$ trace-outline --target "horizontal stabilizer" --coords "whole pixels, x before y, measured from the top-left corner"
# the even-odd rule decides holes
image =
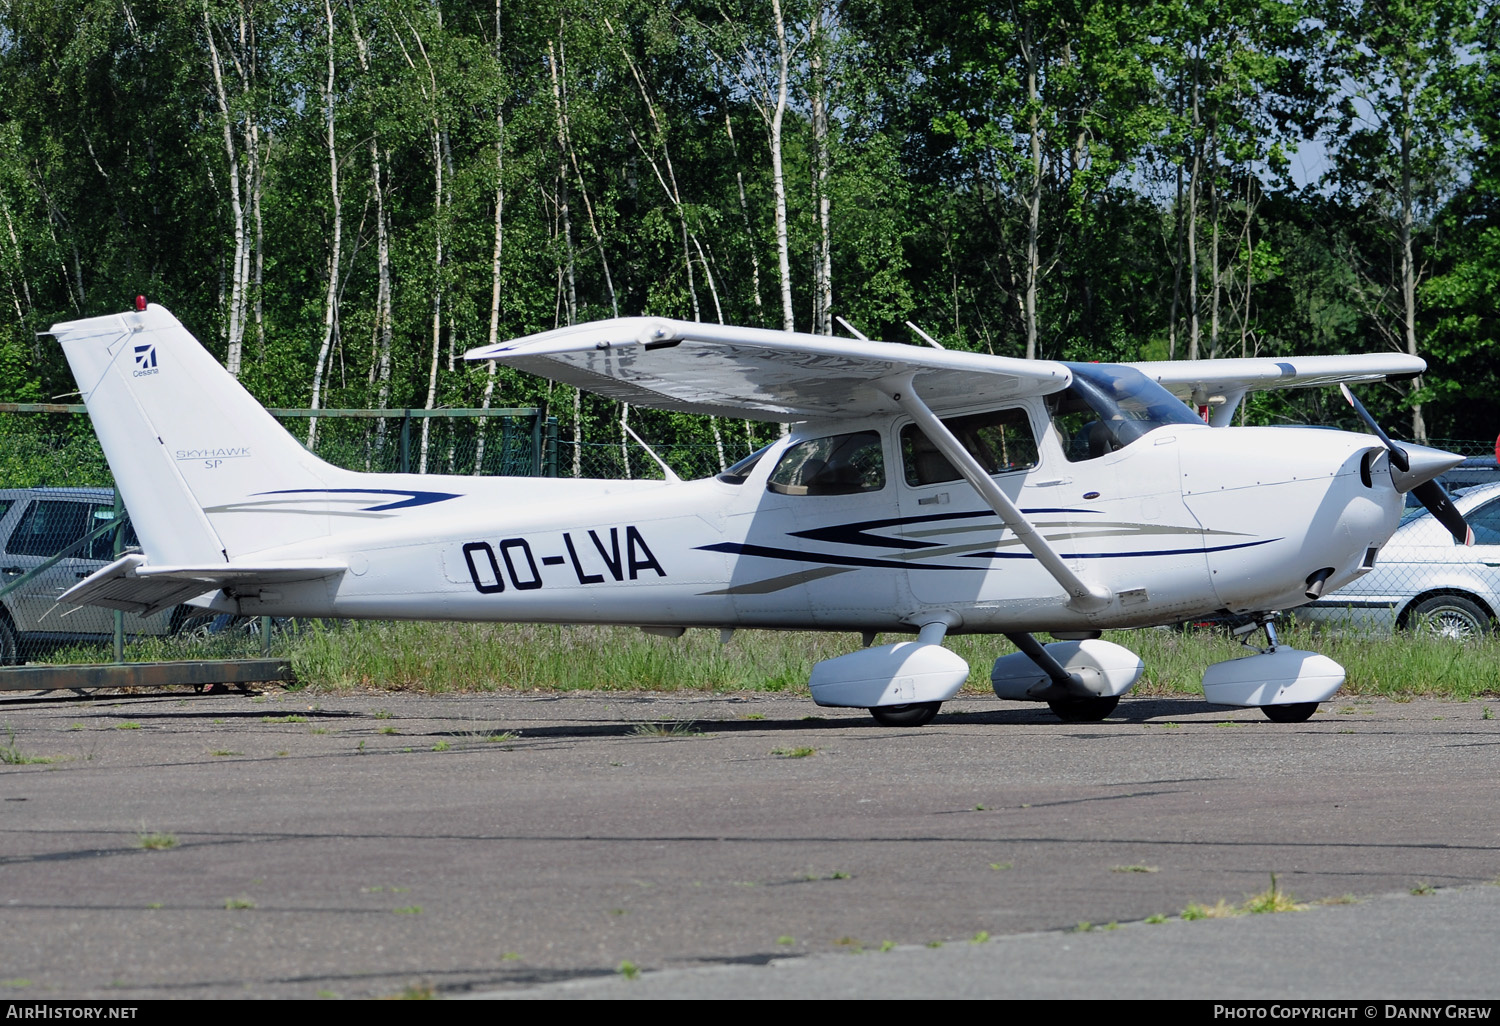
[[[221,564],[205,567],[147,565],[144,554],[131,553],[102,568],[64,593],[60,600],[75,605],[92,605],[146,615],[226,587],[242,588],[259,584],[280,584],[321,579],[342,574],[346,568],[343,563],[310,561],[297,564],[269,563],[258,565]]]

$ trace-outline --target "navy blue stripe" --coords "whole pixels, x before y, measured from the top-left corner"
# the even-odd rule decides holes
[[[867,533],[884,528],[955,520],[980,518],[995,519],[996,515],[991,510],[910,516],[863,521],[792,532],[790,536],[828,543],[904,549],[936,547],[941,543],[915,539],[891,538]],[[1025,515],[1048,514],[1096,514],[1101,511],[1064,508],[1034,508],[1020,511]]]
[[[980,570],[984,568],[969,566],[956,566],[807,552],[752,544],[725,542],[701,547],[697,550],[830,565],[915,570]],[[1058,553],[1063,558],[1087,559],[1096,558],[1129,558],[1172,555],[1188,555],[1260,546],[1283,539],[1277,538],[1215,547],[1104,553]],[[958,558],[1019,559],[1035,559],[1029,551],[1003,553],[995,552],[967,554]]]
[[[407,496],[406,500],[367,507],[362,512],[376,512],[425,505],[462,497],[457,493],[429,492],[421,491],[363,488],[332,488],[330,489],[294,489],[255,493],[259,495],[294,494],[370,494]]]
[[[1198,547],[1179,549],[1157,550],[1147,550],[1131,552],[1074,553],[1063,552],[1058,554],[1062,558],[1084,559],[1140,557],[1210,553],[1258,546],[1281,540],[1280,537],[1251,542],[1231,544],[1213,547]],[[1030,552],[992,552],[964,554],[961,558],[1017,559],[1035,558]]]
[[[831,565],[899,569],[929,569],[968,570],[972,567],[914,563],[821,553],[812,553],[748,544],[726,542],[697,547],[699,550]]]

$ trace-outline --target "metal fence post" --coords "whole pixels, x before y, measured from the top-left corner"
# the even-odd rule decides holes
[[[543,432],[542,415],[539,411],[533,418],[531,449],[531,457],[530,476],[542,476],[543,450]]]
[[[410,409],[402,409],[402,421],[400,451],[400,472],[404,474],[410,473],[410,441],[411,413]]]
[[[114,509],[113,520],[115,527],[112,533],[112,553],[115,558],[119,557],[124,547],[123,527],[124,507],[119,488],[114,489]],[[112,648],[113,662],[124,663],[124,642],[123,611],[117,609],[113,611],[113,629]]]

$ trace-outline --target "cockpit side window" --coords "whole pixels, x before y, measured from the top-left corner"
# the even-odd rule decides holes
[[[783,454],[768,481],[768,489],[779,494],[819,496],[852,494],[879,490],[886,486],[880,435],[874,430],[808,440],[794,445]]]
[[[1031,423],[1024,408],[1010,408],[943,420],[943,424],[950,430],[968,452],[992,475],[1030,469],[1038,464],[1038,449]],[[916,424],[909,424],[900,432],[904,474],[907,484],[917,486],[959,480],[961,475]]]
[[[1170,424],[1203,424],[1185,405],[1160,385],[1133,368],[1117,365],[1091,364],[1067,364],[1075,379],[1069,388],[1047,397],[1048,409],[1068,460],[1078,462],[1094,459],[1123,448],[1155,428]]]

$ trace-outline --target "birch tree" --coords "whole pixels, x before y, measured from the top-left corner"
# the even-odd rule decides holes
[[[1478,5],[1472,0],[1349,0],[1338,9],[1336,24],[1342,31],[1339,64],[1350,88],[1340,104],[1337,131],[1343,145],[1333,151],[1333,176],[1346,194],[1386,227],[1398,270],[1386,279],[1367,266],[1363,273],[1374,288],[1373,323],[1391,346],[1419,356],[1417,299],[1421,281],[1430,273],[1419,257],[1419,240],[1429,232],[1437,207],[1449,195],[1472,142],[1458,97],[1463,93],[1458,80],[1476,71],[1467,58],[1478,24]],[[1427,427],[1423,411],[1423,378],[1417,377],[1411,385],[1411,432],[1416,441],[1426,441]]]

